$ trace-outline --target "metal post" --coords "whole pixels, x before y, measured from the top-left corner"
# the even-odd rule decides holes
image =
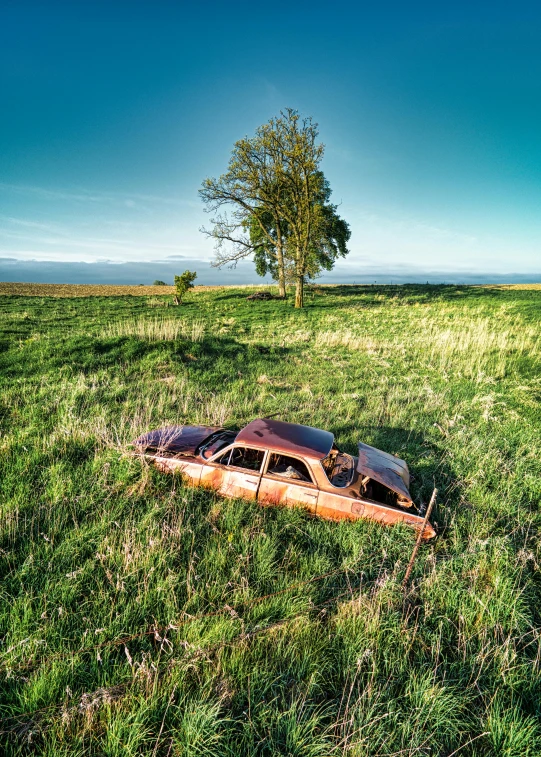
[[[405,590],[405,588],[409,579],[415,558],[420,545],[425,528],[428,521],[437,496],[437,489],[434,488],[426,513],[421,527],[418,534],[417,540],[410,559],[402,585]]]

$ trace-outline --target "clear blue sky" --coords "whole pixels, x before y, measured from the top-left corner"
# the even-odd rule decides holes
[[[350,258],[335,269],[334,280],[368,280],[380,274],[422,280],[430,273],[447,279],[478,274],[541,278],[541,5],[532,3],[464,2],[443,3],[277,2],[270,4],[231,2],[24,2],[3,2],[0,31],[0,278],[82,275],[80,263],[92,263],[84,275],[130,279],[172,277],[172,271],[196,266],[202,283],[218,275],[209,268],[213,246],[197,231],[207,220],[196,192],[204,177],[224,172],[233,143],[288,105],[315,117],[326,149],[323,167],[352,232]],[[219,281],[258,280],[250,267],[218,273]]]

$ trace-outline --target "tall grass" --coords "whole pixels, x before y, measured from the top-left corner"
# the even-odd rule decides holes
[[[451,324],[442,324],[442,313],[434,313],[412,323],[412,333],[405,338],[404,332],[396,333],[392,339],[377,339],[349,328],[318,331],[315,335],[315,347],[324,350],[340,347],[373,355],[380,355],[387,358],[404,355],[406,347],[410,356],[414,355],[423,362],[435,365],[441,371],[462,371],[469,377],[478,377],[484,373],[498,379],[507,372],[512,371],[518,362],[525,358],[541,364],[541,334],[537,325],[527,325],[519,318],[505,318],[500,321],[492,317],[473,317],[471,312],[461,312],[457,309],[452,315]]]
[[[144,297],[73,300],[3,298],[0,336],[0,677],[0,750],[7,755],[346,755],[353,757],[444,755],[535,757],[541,753],[540,545],[541,451],[539,432],[539,290],[408,287],[322,288],[301,314],[284,301],[246,303],[246,290],[198,292],[178,316],[156,318]],[[205,423],[234,427],[275,411],[286,419],[330,429],[341,447],[354,454],[359,439],[405,457],[414,476],[414,499],[426,502],[435,484],[440,492],[436,515],[442,535],[420,550],[409,589],[400,586],[415,538],[409,530],[364,522],[336,524],[314,519],[302,510],[267,508],[185,487],[181,477],[161,475],[132,456],[129,442],[144,430],[172,423]]]
[[[107,325],[103,331],[104,337],[135,337],[147,341],[155,342],[164,341],[174,341],[180,338],[188,339],[193,342],[200,342],[204,338],[205,330],[205,324],[200,318],[189,322],[173,318],[137,318],[137,319],[115,322]]]

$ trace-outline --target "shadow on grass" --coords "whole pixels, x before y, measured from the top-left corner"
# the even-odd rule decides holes
[[[255,358],[262,368],[268,360],[273,362],[284,357],[289,350],[285,347],[244,344],[231,338],[209,337],[197,342],[184,339],[172,341],[148,341],[133,337],[116,337],[101,339],[88,336],[80,336],[56,342],[53,350],[44,351],[39,342],[26,344],[24,349],[10,349],[0,353],[0,365],[5,376],[35,376],[35,367],[38,363],[42,370],[68,367],[73,371],[88,372],[100,369],[111,368],[123,363],[128,364],[153,356],[160,357],[167,356],[174,361],[183,363],[195,371],[207,371],[229,361],[232,370],[239,366],[246,367]]]
[[[307,306],[322,306],[321,295],[330,298],[349,298],[362,297],[364,302],[376,305],[384,304],[389,299],[403,299],[407,301],[456,301],[457,299],[472,300],[486,299],[488,297],[502,300],[511,294],[514,298],[518,296],[527,297],[537,294],[535,290],[511,290],[503,289],[497,286],[447,285],[419,284],[404,284],[400,285],[346,285],[328,286],[322,285],[315,290],[316,302],[308,301]],[[336,306],[336,303],[331,301],[328,306]],[[377,296],[378,300],[374,301]]]

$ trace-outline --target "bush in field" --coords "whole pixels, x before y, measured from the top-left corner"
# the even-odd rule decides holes
[[[175,286],[174,303],[178,305],[182,303],[182,299],[188,290],[194,286],[193,282],[197,276],[196,272],[186,271],[179,276],[175,275],[174,282]]]
[[[153,282],[153,286],[167,286],[166,282],[165,282],[161,280],[156,280]]]

